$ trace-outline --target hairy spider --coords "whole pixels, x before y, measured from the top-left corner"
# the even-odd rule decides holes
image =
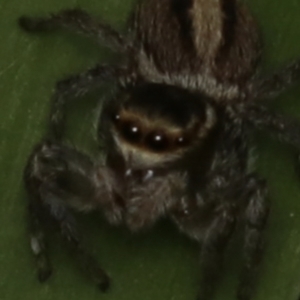
[[[52,272],[46,249],[43,230],[44,215],[50,215],[59,226],[62,235],[77,254],[77,262],[103,291],[109,286],[109,278],[92,256],[82,247],[70,209],[82,211],[101,210],[111,224],[118,225],[125,224],[132,232],[149,227],[162,216],[168,216],[177,224],[180,230],[201,243],[201,263],[202,275],[198,299],[204,300],[212,297],[222,263],[223,252],[237,225],[244,228],[244,258],[237,295],[238,300],[248,300],[252,298],[257,270],[261,261],[263,246],[263,234],[269,211],[265,181],[249,170],[249,133],[256,128],[266,130],[284,142],[300,147],[300,123],[270,111],[261,104],[261,99],[266,99],[276,95],[300,77],[300,61],[296,62],[266,78],[258,76],[256,69],[262,51],[256,23],[243,3],[233,0],[144,0],[138,2],[129,20],[127,35],[123,36],[109,26],[93,19],[81,9],[64,10],[47,18],[22,17],[19,21],[21,27],[27,31],[49,31],[59,28],[67,29],[93,38],[125,57],[121,65],[99,65],[85,72],[58,82],[53,98],[48,132],[44,140],[33,150],[25,170],[24,179],[30,198],[29,210],[31,247],[37,262],[39,279],[44,282]],[[118,92],[104,103],[97,129],[99,140],[104,147],[105,158],[103,162],[92,158],[63,142],[65,127],[65,104],[108,81],[114,82]]]

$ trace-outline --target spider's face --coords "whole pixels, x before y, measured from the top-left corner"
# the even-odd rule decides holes
[[[206,136],[215,123],[215,111],[208,102],[196,95],[179,88],[158,84],[145,84],[126,90],[122,100],[117,99],[118,103],[110,111],[110,134],[113,138],[114,144],[118,151],[123,157],[128,167],[133,168],[157,167],[180,160],[184,155],[201,144],[201,142]]]

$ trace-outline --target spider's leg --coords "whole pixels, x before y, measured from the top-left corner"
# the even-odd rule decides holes
[[[36,261],[38,277],[39,281],[42,282],[46,281],[50,277],[52,272],[52,268],[48,256],[44,230],[43,229],[43,221],[42,223],[43,217],[41,212],[42,208],[36,202],[32,200],[28,208],[28,217],[30,240],[30,245]]]
[[[82,96],[87,93],[92,89],[101,86],[104,82],[111,81],[126,83],[130,82],[131,73],[124,67],[102,65],[98,65],[82,73],[72,76],[64,80],[59,81],[56,86],[52,99],[52,106],[50,116],[50,138],[60,140],[64,133],[65,113],[65,103],[67,98],[72,99]],[[32,32],[39,31],[47,31],[59,28],[63,28],[83,34],[93,38],[100,42],[102,42],[114,50],[120,52],[130,52],[131,48],[128,42],[116,31],[106,24],[97,21],[92,18],[84,11],[80,9],[69,9],[53,14],[47,18],[35,18],[23,16],[19,20],[19,24],[24,30]]]
[[[272,98],[276,96],[290,86],[300,81],[300,60],[298,60],[268,76],[264,78],[258,78],[248,84],[248,93],[252,99],[265,99]]]
[[[203,275],[202,290],[199,299],[210,299],[220,275],[220,271],[222,266],[222,258],[224,250],[234,228],[236,216],[239,215],[242,210],[245,223],[244,254],[242,271],[237,292],[237,300],[250,300],[255,290],[258,270],[263,254],[263,234],[268,216],[269,208],[269,204],[266,198],[267,192],[265,182],[257,179],[254,175],[248,175],[244,174],[232,181],[220,194],[225,197],[217,209],[218,215],[208,229],[204,240],[202,253],[203,252],[208,254],[202,257],[202,262],[205,267],[203,271]],[[229,202],[225,199],[234,199],[238,202]]]
[[[300,121],[284,115],[271,111],[265,107],[256,105],[248,105],[244,107],[242,105],[239,113],[241,118],[247,121],[253,126],[261,130],[267,131],[272,134],[272,136],[283,142],[287,143],[299,149],[300,149]]]
[[[81,242],[76,226],[75,221],[70,211],[70,207],[75,209],[88,211],[97,208],[100,201],[104,201],[110,197],[109,180],[104,178],[105,174],[95,168],[92,161],[86,156],[73,148],[56,143],[48,142],[43,142],[35,148],[30,158],[25,170],[24,177],[25,185],[30,197],[38,203],[30,208],[31,217],[30,221],[31,227],[31,246],[37,261],[39,278],[43,280],[47,279],[51,272],[50,264],[46,253],[45,242],[45,237],[43,231],[43,221],[40,216],[38,220],[35,208],[41,207],[59,227],[61,234],[71,251],[80,267],[89,278],[96,283],[99,288],[104,291],[109,287],[109,278],[97,262],[85,249]],[[104,180],[99,182],[100,178]]]
[[[197,192],[196,203],[186,201],[186,208],[183,207],[184,214],[180,214],[179,217],[174,216],[177,223],[192,236],[201,242],[201,255],[202,277],[200,284],[200,289],[197,300],[208,300],[212,299],[215,289],[222,274],[223,260],[224,252],[235,228],[236,221],[239,219],[241,209],[244,209],[243,203],[245,184],[247,176],[248,147],[247,138],[247,127],[245,123],[238,119],[224,119],[226,126],[222,126],[218,135],[209,168],[206,173],[205,180],[205,186]]]
[[[245,222],[244,255],[243,264],[237,295],[238,300],[251,300],[253,293],[255,284],[257,280],[258,267],[260,265],[263,253],[263,234],[268,216],[269,210],[269,203],[267,200],[267,190],[265,182],[263,180],[259,180],[254,176],[249,176],[248,182],[244,186],[245,197],[247,204],[244,216]]]
[[[203,242],[201,252],[201,263],[202,277],[200,285],[200,291],[197,300],[206,300],[211,299],[213,294],[215,290],[216,285],[219,280],[223,261],[223,254],[229,240],[233,231],[235,222],[235,218],[233,212],[232,207],[224,205],[220,210],[218,216],[216,216],[214,220],[207,230]]]
[[[218,282],[222,274],[223,260],[224,252],[234,230],[236,221],[236,208],[232,200],[239,189],[236,184],[236,178],[231,178],[224,174],[222,170],[224,166],[219,165],[220,169],[218,168],[210,175],[210,183],[207,188],[203,197],[208,207],[212,202],[214,206],[213,215],[213,219],[211,223],[208,227],[201,246],[201,255],[200,260],[202,267],[202,279],[200,285],[200,291],[197,300],[211,300]],[[203,210],[204,206],[199,209]],[[236,175],[240,175],[238,172]]]
[[[82,34],[91,38],[102,44],[106,45],[116,52],[126,52],[130,46],[127,40],[118,32],[108,25],[94,19],[86,12],[78,8],[76,9],[72,9],[64,10],[45,18],[39,18],[23,16],[19,19],[19,25],[25,30],[31,32],[48,31],[60,28],[64,28],[79,34]]]
[[[207,253],[207,258],[203,256],[203,263],[208,266],[204,269],[204,275],[206,279],[203,283],[203,289],[209,292],[207,297],[204,292],[204,297],[199,299],[209,299],[219,275],[222,262],[222,254],[234,228],[235,219],[239,219],[242,213],[245,220],[244,263],[240,282],[238,290],[238,300],[250,300],[254,290],[255,278],[261,260],[262,252],[262,235],[268,215],[268,204],[266,200],[266,190],[264,182],[260,181],[253,175],[247,173],[248,147],[247,123],[235,118],[235,122],[226,122],[232,126],[227,126],[220,135],[220,139],[217,146],[210,169],[207,175],[207,184],[204,193],[204,200],[208,203],[215,203],[215,212],[216,216],[207,230],[203,246],[203,253]]]
[[[98,65],[86,71],[60,81],[57,84],[52,97],[52,103],[50,114],[50,138],[59,140],[63,137],[65,129],[66,107],[68,100],[74,100],[79,97],[83,96],[92,90],[101,86],[105,82],[119,82],[123,80],[130,81],[129,77],[130,77],[129,71],[125,68],[107,65]]]
[[[109,278],[105,271],[101,267],[98,262],[83,246],[76,229],[76,225],[72,216],[70,213],[66,213],[63,218],[57,220],[59,224],[62,236],[70,250],[71,254],[75,256],[75,260],[78,264],[83,273],[87,275],[100,289],[101,291],[105,292],[109,288],[110,282]]]

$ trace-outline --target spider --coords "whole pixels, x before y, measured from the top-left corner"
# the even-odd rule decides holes
[[[53,96],[47,135],[33,150],[24,172],[25,185],[29,195],[30,234],[31,248],[36,260],[39,281],[45,281],[52,273],[46,247],[44,229],[44,215],[49,216],[58,226],[63,237],[76,254],[76,261],[86,274],[104,291],[109,287],[110,278],[83,246],[77,232],[72,210],[87,212],[99,209],[111,224],[127,226],[132,232],[153,226],[160,217],[167,216],[188,236],[200,243],[202,277],[197,300],[211,299],[218,281],[224,251],[236,228],[243,228],[243,260],[237,294],[238,300],[250,300],[253,296],[256,279],[263,252],[263,234],[268,217],[269,205],[266,182],[249,168],[250,133],[255,129],[266,130],[280,140],[300,148],[300,123],[270,111],[261,104],[262,100],[273,97],[300,78],[300,61],[295,62],[267,77],[260,76],[257,71],[261,50],[259,32],[252,16],[244,4],[234,0],[140,0],[136,5],[129,19],[127,33],[122,35],[108,25],[96,20],[80,8],[64,10],[44,18],[22,16],[19,20],[20,27],[29,32],[46,32],[61,28],[85,35],[112,49],[123,57],[122,63],[114,65],[100,64],[89,70],[58,82]],[[114,96],[104,101],[97,127],[97,135],[106,159],[100,160],[89,156],[64,142],[66,111],[66,104],[106,82],[112,82],[117,87]]]

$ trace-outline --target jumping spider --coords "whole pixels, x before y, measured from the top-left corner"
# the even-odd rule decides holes
[[[48,132],[44,140],[33,150],[25,170],[24,181],[30,197],[29,209],[31,246],[37,262],[39,280],[44,281],[49,277],[51,270],[43,233],[43,216],[48,214],[59,225],[62,235],[77,254],[77,262],[103,291],[109,286],[109,278],[90,254],[84,249],[77,234],[71,209],[87,212],[98,209],[102,211],[110,223],[116,225],[124,224],[133,231],[152,226],[159,217],[168,216],[177,224],[180,230],[201,243],[201,263],[202,275],[198,300],[211,299],[218,278],[224,250],[237,225],[244,229],[244,258],[237,295],[238,300],[248,300],[252,298],[254,282],[261,259],[263,247],[263,233],[268,216],[267,184],[249,169],[249,135],[254,128],[266,130],[284,142],[300,147],[300,123],[270,111],[261,104],[261,99],[267,99],[277,94],[300,77],[300,61],[294,63],[266,78],[259,77],[256,72],[261,50],[261,46],[256,23],[243,3],[233,0],[139,0],[129,20],[127,35],[123,36],[108,25],[95,20],[81,9],[64,10],[47,18],[21,17],[19,23],[24,30],[32,32],[64,28],[93,38],[121,54],[125,60],[119,65],[99,65],[85,72],[58,82],[53,98]],[[104,163],[92,158],[63,142],[65,127],[65,104],[108,81],[115,83],[118,91],[113,98],[104,102],[97,129],[97,135],[106,155]]]

